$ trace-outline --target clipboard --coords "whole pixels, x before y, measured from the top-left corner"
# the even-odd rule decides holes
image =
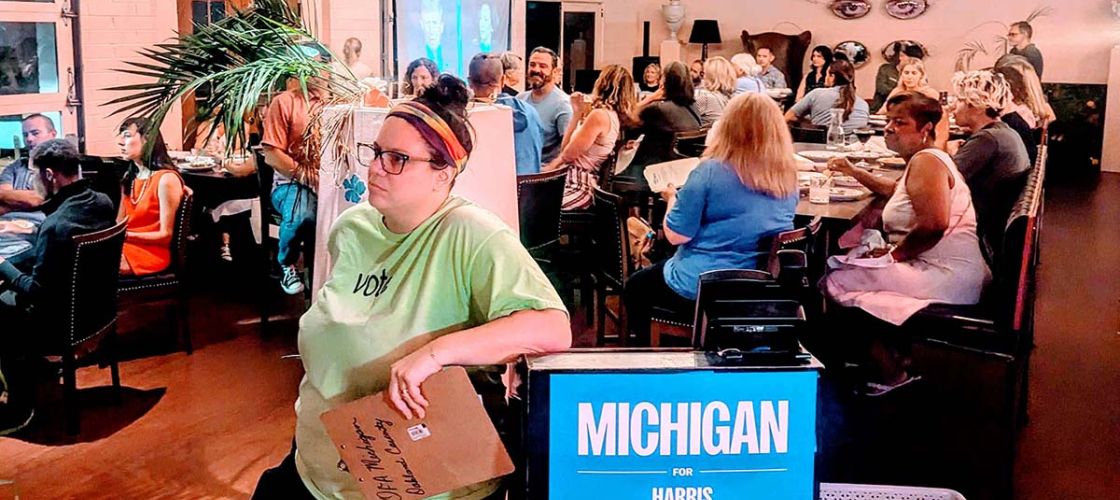
[[[392,498],[421,499],[510,474],[514,471],[514,466],[463,367],[449,367],[431,376],[421,386],[429,404],[425,418],[406,419],[391,405],[385,391],[342,405],[320,416],[347,470],[355,478],[365,498],[378,499],[392,491]]]

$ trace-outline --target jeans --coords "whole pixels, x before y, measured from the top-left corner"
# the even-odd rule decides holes
[[[298,260],[301,243],[309,245],[314,241],[317,207],[317,196],[310,188],[294,182],[276,186],[272,192],[272,202],[275,209],[279,212],[281,219],[279,227],[278,261],[283,266],[294,265]]]
[[[693,311],[695,302],[679,295],[666,284],[664,277],[665,260],[658,263],[640,270],[631,275],[624,285],[623,299],[625,305],[629,329],[637,338],[637,346],[648,346],[650,342],[650,323],[654,306],[670,309],[677,312],[686,312]]]

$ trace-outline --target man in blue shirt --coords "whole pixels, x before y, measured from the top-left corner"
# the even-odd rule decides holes
[[[527,103],[506,94],[499,94],[505,80],[503,68],[499,56],[482,53],[472,57],[468,70],[468,81],[474,93],[474,101],[489,103],[495,102],[510,107],[513,112],[514,147],[517,175],[539,173],[541,164],[542,135],[541,130],[541,121],[536,109]]]
[[[0,215],[12,212],[30,212],[43,203],[43,198],[33,189],[32,174],[29,168],[28,158],[24,157],[4,168],[0,175]],[[47,117],[41,114],[32,114],[23,119],[22,124],[23,137],[29,151],[33,149],[40,144],[56,137],[57,133],[53,122]]]
[[[529,61],[526,82],[530,90],[520,93],[517,98],[532,105],[540,116],[541,128],[543,136],[542,163],[549,163],[560,154],[562,140],[572,115],[572,109],[568,95],[557,87],[553,80],[553,75],[558,65],[558,56],[555,51],[544,47],[538,47],[532,51]]]

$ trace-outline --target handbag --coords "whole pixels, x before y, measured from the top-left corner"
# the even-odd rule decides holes
[[[630,251],[630,263],[631,269],[635,271],[651,265],[651,261],[649,257],[649,253],[652,248],[656,234],[650,224],[641,218],[632,216],[627,219],[628,244]]]

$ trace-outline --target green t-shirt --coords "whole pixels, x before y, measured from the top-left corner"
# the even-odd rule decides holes
[[[492,213],[452,195],[434,215],[408,234],[394,234],[385,227],[381,213],[367,203],[358,204],[341,214],[330,233],[328,248],[334,268],[310,310],[301,318],[298,343],[306,374],[300,385],[296,411],[297,469],[311,492],[319,498],[362,498],[357,483],[337,466],[339,457],[319,418],[322,413],[338,405],[386,389],[391,364],[439,336],[480,325],[522,310],[566,309],[553,287],[510,229]],[[437,498],[481,498],[493,491],[494,484],[486,483]]]

